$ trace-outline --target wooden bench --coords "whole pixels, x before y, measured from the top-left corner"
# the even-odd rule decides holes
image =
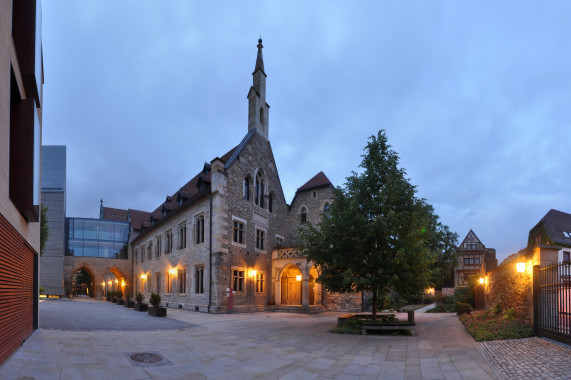
[[[407,322],[406,324],[397,324],[391,325],[387,324],[383,325],[378,325],[363,323],[361,333],[363,335],[367,335],[367,331],[377,330],[377,331],[381,330],[388,331],[399,331],[401,330],[406,331],[410,331],[411,335],[416,336],[415,325],[414,323],[411,324]]]

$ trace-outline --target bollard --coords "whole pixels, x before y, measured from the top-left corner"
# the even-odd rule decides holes
[[[409,310],[408,313],[408,322],[414,322],[414,310]]]

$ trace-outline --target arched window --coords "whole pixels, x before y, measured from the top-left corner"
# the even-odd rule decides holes
[[[261,170],[257,174],[255,182],[255,204],[263,208],[264,206],[264,183],[263,174]]]
[[[326,203],[324,207],[324,214],[326,218],[330,218],[331,214],[330,216],[330,207],[329,203]]]
[[[307,211],[304,206],[301,210],[300,217],[300,221],[302,224],[306,222],[307,222]]]
[[[271,214],[273,211],[273,194],[271,191],[268,198],[268,210]]]
[[[244,181],[244,199],[246,200],[250,200],[250,183],[248,178],[245,178]]]

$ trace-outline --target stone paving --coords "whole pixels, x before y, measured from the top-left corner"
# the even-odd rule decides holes
[[[364,336],[333,334],[327,331],[335,325],[338,313],[325,313],[314,315],[305,315],[282,313],[264,313],[216,315],[169,309],[169,319],[156,319],[165,323],[170,319],[193,325],[192,328],[159,330],[77,331],[38,329],[0,369],[0,379],[152,379],[382,379],[483,379],[520,378],[525,368],[510,364],[504,368],[497,365],[503,356],[510,357],[511,345],[486,351],[469,336],[455,315],[416,313],[417,336],[372,335]],[[72,316],[66,310],[73,302],[90,311],[86,314],[104,316],[108,313],[102,308],[113,307],[115,311],[122,307],[103,302],[88,302],[75,301],[56,303],[60,306],[62,318]],[[131,359],[133,354],[142,352],[152,353],[163,357],[165,361],[154,364],[137,365]],[[543,352],[537,355],[545,360],[534,364],[539,369],[548,367],[555,360]],[[556,351],[555,355],[564,368],[564,361],[569,361],[568,351]],[[487,355],[496,356],[495,369],[490,366]],[[40,312],[45,317],[45,303],[41,303]],[[523,356],[523,352],[517,352],[514,357]],[[145,314],[126,310],[135,314]]]
[[[541,338],[534,337],[532,338],[495,341],[489,342],[479,342],[478,344],[483,354],[499,373],[506,379],[531,380],[538,379],[561,380],[567,380],[571,378],[571,350],[568,346],[556,344]]]

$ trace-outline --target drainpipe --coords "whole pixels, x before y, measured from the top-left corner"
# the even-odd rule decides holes
[[[212,198],[210,194],[208,194],[209,199],[210,203],[209,226],[209,299],[208,308],[207,310],[210,314],[212,295]]]

